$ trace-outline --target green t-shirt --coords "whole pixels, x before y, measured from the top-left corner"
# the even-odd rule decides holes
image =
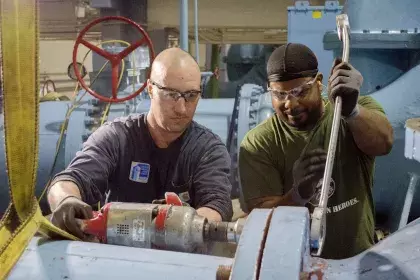
[[[341,120],[334,165],[328,205],[326,238],[322,258],[340,259],[353,256],[370,247],[374,244],[374,208],[372,192],[374,169],[374,158],[363,153],[356,145],[346,121]],[[265,196],[284,195],[292,188],[293,179],[292,172],[293,165],[300,155],[303,149],[308,145],[307,150],[322,148],[327,152],[330,136],[333,117],[333,107],[330,102],[326,102],[324,115],[318,122],[314,129],[310,131],[298,131],[279,119],[275,114],[271,117],[248,132],[241,144],[239,156],[239,163],[241,183],[245,204],[251,199]],[[359,106],[385,114],[383,108],[372,98],[368,96],[363,96],[358,99]],[[311,212],[319,204],[320,186],[311,201],[306,205]]]

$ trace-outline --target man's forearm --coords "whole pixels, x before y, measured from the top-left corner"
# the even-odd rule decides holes
[[[81,195],[79,189],[75,183],[70,181],[58,181],[60,182],[56,182],[53,186],[51,186],[47,197],[49,205],[50,205],[51,211],[54,211],[61,201],[65,198],[69,196],[74,196],[80,199],[81,199]]]
[[[350,120],[348,120],[349,127],[351,131],[356,144],[361,151],[370,156],[378,156],[387,154],[391,151],[393,143],[393,128],[385,116],[365,108],[359,105],[359,114]]]
[[[206,207],[201,207],[196,210],[198,215],[202,216],[206,218],[210,221],[212,221],[217,222],[222,221],[222,216],[216,211],[210,208]]]
[[[294,199],[293,190],[290,190],[289,192],[282,196],[269,196],[253,199],[248,202],[248,212],[249,212],[255,208],[274,208],[280,206],[305,206],[298,202]]]

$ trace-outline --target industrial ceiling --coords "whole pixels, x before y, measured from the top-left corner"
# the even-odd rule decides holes
[[[201,43],[217,43],[221,44],[244,43],[252,43],[275,44],[287,42],[287,7],[295,4],[294,0],[286,0],[282,1],[268,0],[255,1],[249,0],[240,1],[240,6],[237,1],[219,0],[199,0],[198,12],[199,39]],[[81,28],[93,19],[99,17],[99,11],[89,7],[89,0],[40,0],[40,16],[41,38],[45,40],[74,40]],[[173,37],[178,35],[179,14],[178,10],[179,0],[148,1],[148,30],[166,28]],[[190,1],[189,15],[190,37],[193,38],[194,32],[194,1]],[[101,33],[97,26],[88,34],[93,39],[100,39]],[[321,0],[311,0],[310,5],[324,5],[325,1]],[[78,7],[85,7],[79,10]]]

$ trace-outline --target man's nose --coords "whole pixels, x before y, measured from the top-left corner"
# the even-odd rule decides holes
[[[297,104],[297,99],[295,97],[288,95],[287,95],[285,99],[285,107],[286,109],[290,109],[294,108]]]
[[[182,97],[180,98],[176,101],[175,108],[176,113],[181,114],[185,114],[187,111],[187,105],[185,99]]]

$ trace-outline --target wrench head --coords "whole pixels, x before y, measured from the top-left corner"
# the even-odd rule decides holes
[[[343,37],[344,29],[346,29],[349,31],[350,31],[350,27],[348,18],[347,14],[341,14],[336,16],[336,20],[337,30],[338,36],[341,41],[343,41]]]

